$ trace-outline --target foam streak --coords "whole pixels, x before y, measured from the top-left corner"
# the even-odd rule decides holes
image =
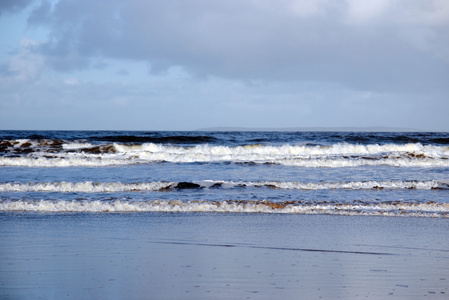
[[[420,190],[443,189],[449,189],[449,182],[445,181],[432,180],[426,181],[367,181],[345,182],[291,182],[269,181],[258,181],[254,182],[242,181],[225,181],[205,180],[187,184],[198,185],[198,188],[218,188],[227,189],[247,187],[258,188],[293,189],[294,190],[318,190],[341,189],[357,190],[378,189],[416,189]],[[52,182],[30,183],[6,183],[0,184],[0,192],[41,192],[78,193],[101,193],[124,192],[157,191],[179,188],[179,182],[167,182],[163,181],[159,182],[123,183],[119,182],[96,182],[86,181],[84,182]]]
[[[186,212],[229,213],[273,213],[296,214],[315,214],[348,215],[393,216],[420,217],[438,217],[449,218],[449,203],[407,203],[403,202],[359,203],[348,203],[344,204],[330,203],[302,203],[298,201],[281,202],[259,201],[197,201],[161,200],[134,202],[117,200],[112,202],[102,201],[80,201],[76,200],[70,201],[52,201],[48,200],[30,201],[18,200],[20,201],[1,200],[0,205],[0,211],[23,211],[46,212],[79,212],[102,213],[117,212],[115,213],[134,212]]]

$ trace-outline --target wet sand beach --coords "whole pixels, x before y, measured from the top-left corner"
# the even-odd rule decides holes
[[[0,215],[0,298],[5,299],[283,299],[447,299],[449,295],[449,223],[447,219],[431,218],[312,215],[189,213],[21,213],[7,212]]]

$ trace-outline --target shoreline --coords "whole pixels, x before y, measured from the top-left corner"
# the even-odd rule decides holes
[[[446,219],[424,218],[385,218],[362,216],[209,213],[153,213],[72,214],[20,213],[0,214],[0,239],[5,242],[0,245],[0,296],[4,298],[51,299],[76,299],[85,298],[108,299],[190,299],[231,298],[270,299],[277,297],[284,299],[337,299],[381,299],[446,299],[449,294],[449,242],[447,238],[449,223]]]

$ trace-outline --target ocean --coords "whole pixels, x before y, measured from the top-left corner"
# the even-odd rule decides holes
[[[0,211],[79,212],[221,212],[365,215],[435,217],[449,218],[449,133],[370,132],[200,132],[88,131],[0,131]]]
[[[105,131],[0,131],[0,299],[338,299],[447,299],[449,283],[449,133],[437,132],[311,132]]]

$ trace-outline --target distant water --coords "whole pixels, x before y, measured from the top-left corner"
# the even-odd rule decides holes
[[[377,132],[203,132],[85,131],[0,131],[0,211],[69,212],[103,213],[152,211],[171,212],[223,212],[362,215],[437,217],[449,218],[449,133]]]

